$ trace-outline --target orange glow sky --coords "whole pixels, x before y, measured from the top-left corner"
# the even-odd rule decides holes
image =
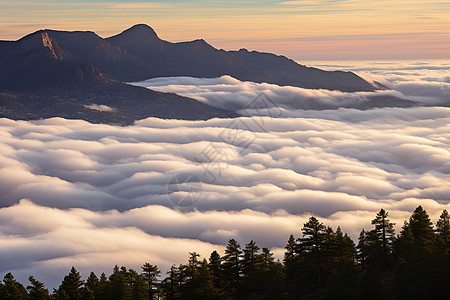
[[[348,0],[254,1],[250,0],[234,1],[144,1],[105,1],[45,0],[38,3],[31,1],[0,1],[0,40],[15,40],[28,33],[44,28],[67,30],[92,30],[105,37],[115,34],[137,23],[145,23],[153,27],[161,38],[171,41],[180,41],[203,38],[217,48],[223,48],[227,50],[245,48],[282,54],[298,60],[379,59],[450,59],[450,2],[441,0],[426,1],[410,0]]]

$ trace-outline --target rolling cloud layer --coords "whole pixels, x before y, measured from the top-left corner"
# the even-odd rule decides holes
[[[334,109],[340,107],[363,107],[375,97],[387,97],[391,96],[401,99],[410,100],[422,105],[450,105],[450,62],[432,62],[411,64],[403,63],[383,63],[375,64],[371,63],[347,64],[316,64],[320,68],[329,70],[342,69],[356,72],[367,80],[380,82],[393,90],[370,92],[359,92],[353,93],[337,91],[306,89],[288,86],[281,86],[265,83],[243,82],[229,76],[224,76],[217,78],[169,77],[151,79],[133,84],[164,92],[172,92],[196,99],[214,107],[238,111],[251,107],[258,96],[263,94],[271,101],[266,101],[267,106],[280,108],[287,110],[286,115],[297,116],[296,111],[300,109]],[[264,114],[260,109],[257,114]]]
[[[279,86],[274,84],[247,82],[240,81],[230,76],[223,76],[219,78],[168,77],[151,79],[133,84],[164,92],[171,92],[195,99],[217,108],[239,111],[254,106],[254,101],[263,93],[268,100],[266,106],[286,109],[290,111],[301,109],[335,109],[339,107],[359,107],[370,101],[371,98],[377,96],[393,96],[402,99],[406,99],[404,95],[396,91],[358,92],[347,92],[324,90],[307,89],[289,86]]]
[[[46,282],[49,287],[55,287],[73,264],[86,276],[91,271],[110,273],[114,263],[138,269],[146,261],[158,265],[165,271],[174,263],[185,262],[189,251],[197,251],[206,258],[214,248],[222,252],[228,238],[236,238],[242,245],[253,238],[260,246],[270,247],[280,259],[289,234],[299,236],[302,225],[312,213],[334,228],[339,225],[355,239],[362,227],[371,228],[370,221],[380,208],[387,209],[398,230],[417,205],[423,205],[435,222],[443,209],[450,209],[450,107],[387,108],[368,110],[342,109],[315,111],[293,109],[291,99],[280,97],[286,106],[244,111],[250,115],[275,115],[201,121],[166,120],[150,118],[136,122],[134,126],[118,127],[57,118],[30,122],[0,119],[0,276],[11,270],[23,283],[30,274]],[[235,103],[237,108],[244,107],[251,97],[261,92],[258,85],[237,82],[231,78],[211,79],[210,87],[204,87],[204,79],[185,79],[197,87],[193,92],[213,90],[218,98],[204,97],[204,101]],[[218,90],[220,80],[231,81],[226,90],[236,86],[238,96],[248,87],[249,96],[234,98]],[[178,207],[173,203],[181,199],[196,202],[192,206]],[[184,178],[187,173],[191,181],[180,185],[174,184],[174,178]],[[332,92],[319,96],[334,101]],[[438,98],[439,94],[429,93],[426,97]]]

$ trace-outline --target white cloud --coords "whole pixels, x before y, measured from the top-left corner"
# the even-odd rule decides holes
[[[334,109],[340,107],[362,107],[370,101],[372,97],[379,96],[392,96],[406,100],[405,96],[398,92],[390,90],[373,92],[356,92],[352,93],[337,91],[307,89],[289,86],[281,86],[265,83],[243,82],[229,76],[223,76],[218,78],[169,77],[150,79],[145,81],[133,83],[132,84],[145,87],[162,92],[171,92],[196,99],[207,104],[218,108],[238,111],[246,108],[263,107],[278,107],[291,110],[294,109]],[[258,98],[261,94],[265,95],[267,101],[262,100],[258,103]]]
[[[377,81],[392,89],[387,91],[349,93],[337,91],[304,89],[290,86],[279,86],[274,84],[247,82],[243,82],[228,76],[216,78],[168,77],[151,79],[133,84],[164,92],[172,92],[193,98],[215,107],[232,110],[240,110],[251,104],[262,92],[270,99],[269,106],[273,105],[288,110],[288,114],[297,109],[334,109],[340,107],[363,107],[376,96],[391,96],[429,105],[437,104],[444,105],[450,105],[450,86],[449,79],[450,63],[443,61],[433,61],[412,64],[408,62],[377,63],[369,62],[344,62],[329,64],[309,62],[317,67],[331,70],[340,69],[353,71],[369,81]]]
[[[362,227],[371,228],[370,221],[381,207],[387,210],[398,229],[418,205],[423,205],[435,222],[443,208],[450,209],[450,107],[383,108],[363,111],[344,108],[318,111],[291,109],[290,89],[276,88],[266,85],[249,85],[226,77],[209,80],[184,78],[186,85],[195,86],[193,91],[219,89],[218,81],[224,81],[224,94],[238,107],[249,101],[257,91],[276,92],[285,105],[282,117],[247,117],[201,121],[169,120],[150,118],[136,122],[133,126],[119,127],[58,118],[28,122],[0,119],[0,276],[11,270],[23,282],[32,274],[54,288],[73,264],[86,276],[92,270],[109,273],[115,264],[136,268],[147,261],[166,270],[171,264],[185,262],[189,251],[198,251],[206,258],[214,248],[221,251],[229,238],[233,237],[243,244],[253,239],[261,246],[271,247],[280,259],[289,234],[299,235],[302,226],[312,213],[334,228],[339,225],[356,238]],[[191,173],[201,181],[202,190],[201,198],[194,207],[176,208],[168,197],[168,183],[178,173]],[[321,91],[300,91],[325,98],[339,95]],[[256,113],[272,115],[277,112],[259,109]],[[429,73],[427,78],[446,78]],[[206,100],[219,103],[220,99],[211,98]]]
[[[85,105],[85,107],[94,110],[108,112],[114,111],[114,109],[106,105],[99,105],[95,104],[91,104],[89,105]]]
[[[427,104],[442,104],[448,106],[450,103],[450,83],[449,79],[450,63],[448,60],[435,60],[437,61],[413,62],[409,61],[391,62],[381,62],[377,63],[371,62],[335,62],[328,64],[321,62],[310,62],[315,66],[326,69],[343,69],[356,72],[363,77],[370,80],[376,80],[393,89],[403,94],[406,98]]]

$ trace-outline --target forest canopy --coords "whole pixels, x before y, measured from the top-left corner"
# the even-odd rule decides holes
[[[166,274],[162,274],[158,266],[145,262],[139,271],[116,265],[108,277],[104,272],[98,276],[93,272],[84,280],[74,266],[63,279],[59,287],[50,292],[42,282],[30,275],[26,286],[17,281],[11,273],[6,274],[0,284],[0,299],[122,299],[297,299],[301,298],[316,299],[382,299],[394,297],[399,299],[448,298],[448,275],[450,271],[450,215],[445,209],[434,225],[427,213],[420,205],[404,223],[399,234],[394,231],[394,224],[389,219],[389,213],[382,208],[374,217],[371,230],[361,230],[358,240],[354,241],[338,227],[334,229],[313,216],[300,228],[297,239],[292,233],[287,241],[283,261],[276,261],[269,248],[259,247],[253,239],[242,246],[234,239],[229,240],[223,256],[214,250],[207,259],[196,252],[190,252],[186,263],[172,266]]]

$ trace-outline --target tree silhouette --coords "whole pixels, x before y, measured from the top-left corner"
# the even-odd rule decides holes
[[[246,244],[244,249],[243,252],[244,254],[242,263],[243,267],[243,271],[244,275],[248,275],[254,272],[256,267],[257,266],[259,257],[258,258],[258,253],[260,249],[252,239],[248,244]]]
[[[56,299],[72,300],[76,300],[81,299],[81,289],[84,283],[81,279],[81,275],[73,265],[68,275],[65,276],[55,295]]]
[[[422,251],[431,251],[431,246],[434,240],[434,234],[433,225],[431,221],[427,212],[420,206],[415,209],[409,220],[409,226],[412,234],[414,238],[414,242],[415,246],[419,248]]]
[[[439,219],[436,224],[436,232],[439,238],[443,244],[443,249],[444,247],[445,251],[449,251],[450,247],[450,214],[446,211],[448,210],[443,210],[443,211]]]
[[[241,261],[242,253],[241,247],[237,241],[233,239],[230,239],[225,250],[225,254],[223,257],[223,262],[222,266],[224,271],[225,280],[223,281],[227,283],[227,290],[230,292],[236,291],[240,282],[241,276]]]
[[[222,270],[221,266],[222,262],[222,259],[219,254],[215,249],[210,255],[208,267],[211,273],[212,274],[214,287],[219,291],[222,289]]]
[[[141,267],[142,269],[142,276],[146,283],[147,283],[149,298],[147,298],[152,300],[154,295],[159,292],[158,291],[158,276],[159,278],[161,272],[156,265],[151,265],[150,263],[146,263]]]
[[[314,270],[316,279],[316,283],[319,287],[322,286],[321,263],[322,256],[325,243],[326,231],[326,227],[321,223],[314,217],[310,217],[309,222],[305,223],[302,229],[303,238],[300,239],[302,249],[306,252],[307,256],[311,258],[313,262],[314,266]]]
[[[2,296],[5,299],[21,300],[28,299],[28,295],[27,291],[22,284],[16,281],[13,275],[9,272],[4,276],[3,280],[4,288],[2,288],[3,292],[2,291]]]
[[[164,279],[159,283],[160,269],[155,265],[144,263],[141,274],[132,269],[115,266],[109,278],[103,272],[99,278],[92,271],[84,283],[74,266],[51,296],[43,283],[30,276],[27,288],[17,281],[11,273],[7,273],[0,284],[0,300],[20,299],[109,300],[142,300],[155,299],[156,292],[165,299],[303,299],[383,299],[387,298],[404,299],[448,299],[448,276],[450,269],[449,239],[450,235],[449,214],[445,209],[436,223],[435,229],[426,211],[419,205],[404,224],[398,237],[394,240],[387,212],[381,210],[372,222],[376,229],[368,231],[361,230],[356,248],[352,239],[338,226],[335,231],[312,216],[301,229],[302,237],[296,240],[293,235],[289,236],[285,249],[283,264],[276,262],[269,248],[260,248],[252,239],[243,250],[235,239],[229,239],[223,258],[216,250],[211,253],[208,261],[195,252],[190,252],[187,264],[173,265]],[[379,261],[386,254],[389,258],[389,263],[380,268]],[[355,255],[362,264],[355,263]]]
[[[362,268],[365,269],[366,267],[366,261],[368,254],[368,240],[366,231],[363,229],[360,233],[358,240],[358,243],[356,247],[358,252],[357,251],[357,256],[361,262]]]
[[[388,213],[383,209],[381,209],[376,216],[372,221],[372,225],[375,225],[374,231],[375,235],[380,243],[382,247],[382,253],[384,258],[387,258],[388,255],[392,253],[392,245],[395,238],[395,233],[394,226],[395,224],[390,222],[388,218]]]
[[[29,279],[30,284],[26,288],[28,291],[30,300],[43,300],[50,299],[49,291],[46,289],[44,283],[41,282],[37,280],[32,276],[29,276],[28,281]]]

